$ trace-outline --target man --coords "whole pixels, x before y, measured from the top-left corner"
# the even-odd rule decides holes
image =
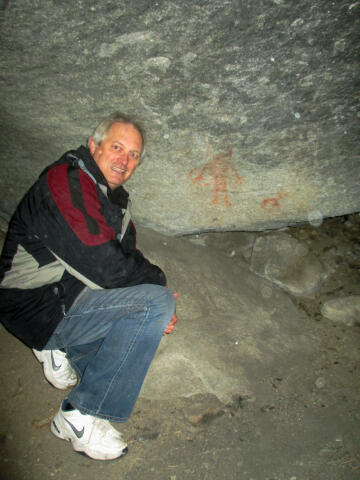
[[[172,332],[177,319],[174,306],[174,296],[166,287],[166,278],[160,268],[150,263],[136,248],[135,240],[136,234],[128,209],[128,194],[121,185],[131,177],[140,162],[144,147],[144,137],[141,127],[128,117],[116,112],[98,125],[87,145],[66,153],[56,162],[44,170],[38,180],[21,201],[10,223],[0,262],[0,309],[1,319],[6,328],[32,349],[39,361],[43,363],[45,378],[56,387],[63,389],[74,387],[62,403],[59,411],[51,423],[51,430],[57,437],[70,441],[74,449],[95,459],[104,460],[120,457],[127,451],[127,446],[119,432],[108,421],[123,422],[129,418],[146,374],[163,334]]]

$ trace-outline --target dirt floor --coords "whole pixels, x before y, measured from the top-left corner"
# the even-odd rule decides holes
[[[319,227],[308,225],[288,229],[287,233],[307,242],[309,248],[328,263],[333,263],[334,270],[313,300],[292,298],[298,307],[307,313],[307,331],[320,339],[320,345],[310,362],[298,365],[285,376],[274,370],[272,377],[256,379],[264,385],[264,398],[247,398],[237,394],[229,404],[223,404],[212,395],[200,395],[185,399],[154,401],[139,399],[129,423],[119,426],[129,444],[129,452],[124,458],[111,462],[96,462],[73,452],[69,444],[55,438],[49,431],[49,424],[64,394],[52,388],[43,380],[41,369],[31,352],[2,328],[0,333],[1,388],[0,419],[0,476],[1,480],[96,479],[100,478],[130,480],[213,480],[217,479],[262,480],[358,480],[360,476],[360,327],[335,324],[321,316],[320,309],[323,301],[335,295],[360,294],[360,215],[355,215],[328,219]]]

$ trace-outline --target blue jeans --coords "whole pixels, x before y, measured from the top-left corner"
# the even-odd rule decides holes
[[[155,354],[165,329],[175,311],[173,294],[165,287],[149,284],[138,285],[138,286],[116,289],[92,290],[87,287],[81,292],[52,335],[44,349],[64,349],[79,378],[79,382],[69,394],[68,399],[72,405],[83,413],[117,422],[123,422],[128,419],[134,406],[148,369]]]

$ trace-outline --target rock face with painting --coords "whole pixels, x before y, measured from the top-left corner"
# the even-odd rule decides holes
[[[0,47],[2,67],[1,152],[0,211],[9,216],[24,193],[46,165],[57,159],[64,151],[78,146],[101,118],[116,110],[134,114],[143,122],[148,137],[145,162],[127,185],[134,199],[132,211],[136,222],[170,236],[207,231],[274,229],[302,222],[321,223],[324,218],[360,211],[359,179],[360,175],[356,89],[358,65],[356,60],[359,8],[357,3],[328,2],[325,9],[321,1],[303,0],[290,4],[281,0],[253,2],[196,2],[185,0],[181,7],[173,0],[151,4],[136,2],[124,5],[114,1],[95,4],[86,0],[75,5],[69,1],[45,3],[38,9],[22,0],[15,2],[3,2]]]

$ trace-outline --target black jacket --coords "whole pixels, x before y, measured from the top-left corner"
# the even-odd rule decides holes
[[[0,319],[6,328],[31,348],[43,349],[54,330],[85,285],[93,289],[126,287],[146,283],[166,285],[165,274],[156,266],[151,264],[136,248],[136,231],[130,217],[128,205],[128,194],[121,186],[111,192],[102,173],[86,147],[81,147],[63,155],[61,159],[44,170],[38,180],[26,194],[17,208],[11,221],[0,260]]]

